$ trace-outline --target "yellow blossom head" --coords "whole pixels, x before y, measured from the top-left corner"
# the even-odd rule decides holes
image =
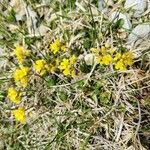
[[[28,82],[28,78],[29,68],[27,67],[23,67],[23,66],[20,68],[16,69],[14,73],[13,72],[13,77],[16,83],[20,85],[25,88],[26,86],[27,88]]]
[[[16,120],[17,121],[18,121],[23,124],[27,123],[26,122],[26,118],[25,111],[23,107],[19,107],[18,109],[13,110],[13,114]]]
[[[100,63],[104,65],[108,65],[113,62],[113,59],[111,55],[107,54],[103,56],[102,55],[102,59]]]
[[[71,74],[71,70],[70,66],[69,66],[65,68],[63,72],[64,75],[66,76]]]
[[[114,61],[116,61],[120,59],[122,55],[120,54],[122,53],[116,53],[114,59]]]
[[[16,56],[19,62],[19,63],[23,63],[23,62],[27,55],[28,56],[29,55],[29,51],[27,50],[22,46],[18,44],[15,45],[14,53]]]
[[[8,93],[7,97],[13,102],[17,104],[19,104],[21,100],[21,93],[16,90],[15,88],[11,87],[8,89]]]
[[[126,66],[123,61],[122,59],[120,60],[115,64],[115,68],[118,70],[123,70],[121,71],[126,70]]]
[[[133,63],[133,57],[134,59],[133,53],[128,51],[129,52],[125,52],[122,56],[122,60],[123,59],[125,64],[131,66]]]
[[[61,70],[66,69],[69,65],[70,67],[69,60],[69,59],[64,58],[60,64],[59,69]]]
[[[46,61],[42,59],[38,60],[37,60],[34,65],[34,68],[41,76],[45,74],[49,68],[49,67]]]
[[[65,58],[63,59],[58,68],[61,70],[59,71],[62,71],[65,76],[71,75],[69,76],[75,77],[75,72],[73,70],[75,69],[73,68],[76,58],[73,54],[69,59]]]
[[[59,52],[60,51],[66,51],[66,48],[64,44],[63,46],[63,44],[60,40],[56,39],[51,45],[50,43],[50,50],[55,54]]]

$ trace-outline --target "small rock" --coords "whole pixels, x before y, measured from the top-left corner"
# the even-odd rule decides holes
[[[108,8],[108,6],[113,6],[114,4],[113,0],[99,0],[98,3],[98,7],[99,11],[106,12],[107,12]]]
[[[134,43],[136,41],[141,38],[146,38],[150,37],[150,24],[142,24],[138,25],[133,29],[128,38],[127,43],[128,44]]]
[[[110,21],[116,22],[117,20],[122,19],[124,20],[124,23],[122,27],[129,30],[130,28],[131,30],[132,25],[128,16],[126,15],[128,14],[123,14],[119,12],[116,12],[116,11],[112,13],[110,17]]]
[[[132,8],[135,12],[134,13],[134,17],[140,17],[143,12],[144,14],[145,8],[146,10],[147,1],[145,0],[126,0],[125,5],[124,4],[125,9],[127,9]]]
[[[98,3],[98,10],[102,12],[106,12],[107,10],[106,6],[106,2],[103,0],[99,0]]]
[[[93,54],[87,54],[84,58],[85,61],[87,65],[93,65],[93,64],[95,57]]]

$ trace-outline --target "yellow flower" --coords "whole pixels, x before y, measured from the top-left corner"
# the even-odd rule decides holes
[[[23,124],[27,123],[26,122],[26,118],[25,111],[23,107],[19,107],[18,109],[13,110],[13,114],[16,120]]]
[[[23,67],[23,66],[20,68],[15,70],[14,74],[13,72],[13,77],[16,83],[19,84],[25,88],[26,86],[27,88],[28,82],[28,77],[27,76],[29,72],[29,68],[27,67]]]
[[[122,57],[120,53],[117,53],[115,56],[114,60],[118,62],[115,64],[115,68],[119,70],[126,70],[127,66],[131,66],[133,63],[133,54],[130,52],[124,52],[126,53],[122,54]]]
[[[19,104],[21,100],[21,93],[20,93],[14,88],[12,87],[8,89],[8,93],[7,97],[13,102],[17,104]]]
[[[76,58],[74,55],[72,56],[68,59],[64,58],[60,64],[58,68],[62,71],[65,76],[70,75],[73,77],[74,75],[75,77],[75,72],[73,72],[73,66],[75,62]]]
[[[116,53],[114,59],[114,61],[116,61],[120,59],[121,57],[121,53]]]
[[[63,74],[66,76],[71,74],[71,69],[69,65],[68,67],[64,69]]]
[[[106,65],[108,65],[113,62],[113,57],[112,59],[111,55],[107,54],[102,57],[101,64]]]
[[[120,60],[115,64],[115,68],[118,70],[126,70],[126,65],[125,67],[124,63],[122,59]]]
[[[62,50],[62,51],[66,51],[66,48],[64,44],[63,46],[63,43],[59,40],[58,39],[56,40],[51,44],[50,45],[50,50],[55,54]]]
[[[69,65],[70,67],[69,60],[65,58],[64,58],[60,64],[59,69],[62,70],[66,69]]]
[[[15,45],[14,53],[16,56],[20,64],[21,63],[22,63],[26,57],[27,56],[29,55],[29,51],[28,50],[24,50],[26,49],[22,46],[18,44]]]
[[[131,66],[133,63],[133,58],[134,58],[132,53],[130,52],[126,52],[122,55],[122,59],[123,59],[125,64]]]
[[[34,65],[34,68],[41,76],[45,74],[49,68],[49,67],[45,60],[41,59],[39,60],[37,60]]]

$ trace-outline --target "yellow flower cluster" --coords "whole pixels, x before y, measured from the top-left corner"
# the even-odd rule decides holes
[[[126,52],[121,55],[120,53],[116,53],[114,60],[116,61],[115,66],[116,69],[119,70],[126,70],[127,68],[127,66],[131,66],[133,63],[133,58],[134,58],[132,53],[130,52]]]
[[[111,55],[109,54],[107,54],[103,56],[99,56],[97,59],[97,62],[101,64],[102,65],[108,65],[112,63],[113,61],[113,59]]]
[[[41,60],[37,60],[34,65],[33,67],[35,70],[36,71],[42,76],[49,72],[53,74],[57,69],[57,67],[58,67],[60,62],[59,59],[57,59],[52,63],[48,64],[44,59],[39,59]]]
[[[58,39],[57,39],[52,43],[51,43],[49,48],[52,53],[54,54],[53,57],[49,56],[44,56],[48,58],[45,60],[41,58],[41,59],[36,60],[33,64],[32,68],[39,74],[42,76],[47,75],[50,73],[61,72],[64,76],[68,76],[74,78],[76,75],[75,68],[75,64],[77,59],[74,54],[69,57],[65,58],[63,54],[63,56],[59,58],[60,54],[62,54],[59,52],[65,52],[66,50],[66,46]],[[133,60],[134,58],[132,53],[128,51],[123,53],[116,52],[116,48],[111,48],[108,44],[104,44],[106,45],[101,47],[100,49],[96,48],[91,48],[92,54],[93,55],[90,55],[92,62],[96,60],[96,63],[107,66],[109,65],[113,65],[115,69],[119,70],[123,70],[127,69],[127,67],[132,65],[133,64]],[[7,97],[14,103],[20,105],[22,96],[22,92],[19,91],[22,91],[17,89],[20,88],[25,88],[28,86],[29,80],[29,74],[30,68],[28,67],[23,66],[24,61],[29,54],[30,54],[28,50],[27,50],[22,46],[18,44],[19,45],[15,45],[14,53],[18,61],[19,65],[19,67],[15,70],[13,74],[13,78],[16,84],[16,85],[20,85],[17,88],[11,87],[8,89],[8,93]],[[17,109],[13,110],[13,114],[16,120],[23,124],[26,123],[26,115],[24,107],[19,106]],[[50,61],[50,63],[46,61],[46,60]],[[59,54],[59,55],[55,55],[55,54]]]
[[[28,51],[30,50],[27,50],[22,46],[18,44],[15,45],[14,54],[15,54],[17,58],[19,63],[23,63],[23,62],[26,57],[27,56],[28,56],[30,52]]]
[[[13,114],[16,120],[22,123],[23,124],[27,123],[26,122],[26,116],[25,111],[23,107],[19,107],[18,109],[13,110]]]
[[[107,47],[103,46],[102,45],[101,49],[93,48],[91,48],[92,54],[93,52],[96,56],[97,63],[100,63],[102,65],[108,65],[112,63],[113,61],[113,59],[111,55],[111,53],[110,49],[108,53]]]
[[[50,43],[50,48],[51,52],[53,52],[55,54],[59,52],[60,51],[66,51],[66,47],[60,40],[56,39],[51,45]]]
[[[7,96],[10,100],[16,104],[19,104],[21,101],[21,97],[22,93],[21,93],[14,88],[12,87],[8,89],[8,95]],[[19,107],[18,109],[13,110],[13,114],[16,120],[24,124],[25,122],[26,124],[26,118],[25,111],[23,107]]]
[[[106,47],[107,46],[102,46],[101,49],[93,48],[91,48],[92,53],[93,53],[96,57],[97,64],[98,63],[102,65],[108,65],[113,64],[115,65],[115,69],[120,70],[126,70],[127,68],[127,66],[131,66],[133,64],[133,60],[134,58],[132,52],[124,52],[123,54],[119,53],[117,53],[114,55],[116,48],[109,48],[108,46]]]
[[[29,68],[27,67],[22,66],[22,64],[27,56],[29,56],[30,52],[27,50],[22,46],[18,44],[15,45],[14,53],[19,63],[19,66],[21,66],[14,71],[12,76],[16,84],[24,88],[26,88],[28,84],[29,81],[28,76],[29,72]],[[20,104],[21,100],[22,93],[17,90],[15,89],[17,88],[11,87],[8,89],[8,93],[7,96],[10,100],[16,104]],[[23,107],[18,107],[18,109],[14,109],[13,112],[13,114],[16,120],[23,124],[26,123],[26,118],[25,111]]]
[[[26,58],[30,54],[28,50],[27,50],[22,46],[18,44],[15,45],[14,54],[18,60],[19,66],[15,71],[14,71],[12,76],[17,86],[18,85],[21,89],[21,87],[26,88],[28,84],[29,80],[29,76],[28,78],[30,68],[28,67],[23,66],[23,64],[22,64]],[[34,70],[36,71],[42,76],[48,72],[54,73],[54,72],[57,68],[59,65],[59,59],[57,59],[53,61],[49,64],[43,59],[38,59],[40,60],[36,60],[33,66]],[[7,96],[10,100],[16,104],[20,104],[22,95],[23,94],[13,87],[9,87]],[[19,106],[17,109],[13,110],[13,114],[16,120],[23,124],[26,123],[26,117],[25,110],[24,108]],[[65,45],[59,40],[55,40],[50,46],[50,49],[53,53],[54,54],[58,53],[60,51],[65,51],[66,49]],[[73,62],[73,58],[69,60],[72,65]],[[68,68],[71,69],[71,68],[72,67]]]
[[[13,72],[13,77],[16,83],[20,85],[25,88],[26,87],[27,87],[29,79],[28,78],[29,68],[27,67],[23,67],[23,66],[20,68],[16,69],[14,73]]]
[[[19,104],[21,100],[21,96],[22,94],[15,89],[16,88],[11,87],[8,89],[8,93],[7,97],[13,102],[17,104]]]
[[[37,60],[34,65],[34,69],[42,76],[49,70],[49,66],[45,60],[41,59],[39,60]]]
[[[65,76],[71,75],[73,77],[77,76],[75,74],[75,73],[74,69],[73,69],[75,61],[76,61],[76,57],[74,55],[69,58],[70,59],[65,58],[63,59],[59,66],[59,68],[63,73]]]

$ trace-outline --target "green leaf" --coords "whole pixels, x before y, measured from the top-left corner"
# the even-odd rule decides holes
[[[85,39],[83,45],[85,49],[89,49],[91,46],[91,40],[87,39]]]
[[[5,98],[7,94],[5,93],[7,92],[1,91],[0,92],[0,101],[4,101]]]
[[[56,84],[56,79],[47,77],[46,80],[46,85],[49,89],[51,86],[55,86]]]
[[[66,101],[68,97],[67,93],[63,91],[62,90],[59,94],[59,98],[63,101]]]
[[[122,28],[124,24],[124,19],[121,19],[117,20],[116,25],[115,23],[115,28]]]

